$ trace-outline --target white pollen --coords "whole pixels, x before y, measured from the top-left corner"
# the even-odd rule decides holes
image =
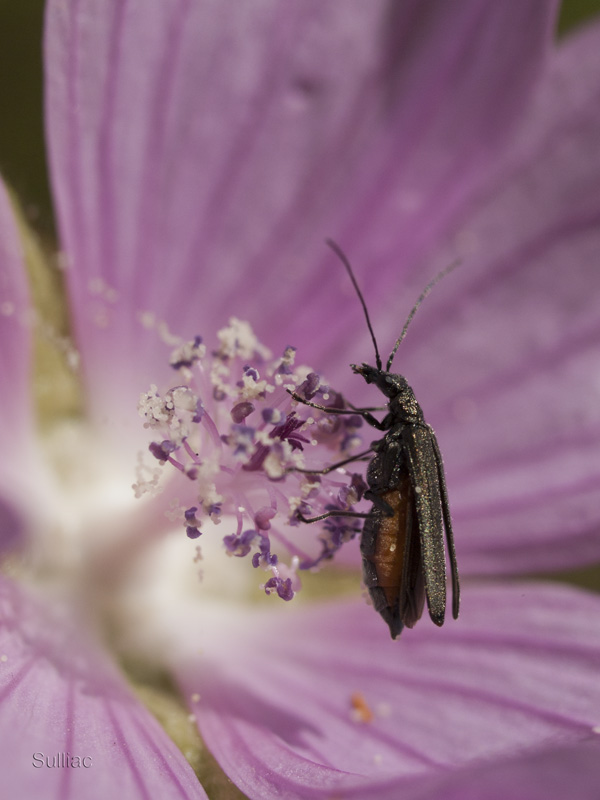
[[[418,486],[415,486],[414,491],[418,494],[422,493],[422,487]]]
[[[115,288],[111,287],[100,277],[90,279],[88,283],[88,289],[91,295],[97,296],[109,303],[115,303],[119,296],[117,291]]]
[[[80,363],[80,354],[75,348],[71,347],[67,347],[65,353],[68,367],[74,372],[78,371]]]
[[[173,347],[179,346],[182,342],[181,338],[170,331],[168,325],[165,321],[160,321],[157,326],[157,330],[161,341],[168,346]]]
[[[200,701],[201,697],[202,696],[198,693],[195,693],[191,695],[191,698],[192,702],[196,703]]]
[[[8,661],[8,657],[6,654],[2,654],[0,657],[0,662],[2,662],[4,663]]]
[[[88,285],[88,290],[93,294],[101,294],[103,290],[104,283],[100,277],[96,277],[89,280]]]
[[[93,315],[94,322],[97,327],[103,329],[108,327],[110,321],[108,313],[106,309],[100,309]]]
[[[257,354],[266,359],[270,357],[270,351],[259,342],[248,323],[233,317],[229,321],[229,325],[225,328],[221,329],[217,334],[220,343],[219,352],[220,356],[226,358],[232,358],[236,356],[244,358],[254,358]]]
[[[145,329],[151,329],[155,327],[156,321],[155,313],[148,311],[138,313],[138,320],[142,325]]]

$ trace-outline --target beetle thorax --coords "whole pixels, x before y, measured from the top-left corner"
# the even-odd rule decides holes
[[[391,413],[401,421],[410,424],[418,424],[423,422],[424,418],[422,410],[416,399],[412,389],[403,378],[404,383],[395,396],[391,397],[388,406]]]

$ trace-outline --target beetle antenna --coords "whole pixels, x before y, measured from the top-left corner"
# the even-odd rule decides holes
[[[358,296],[364,312],[368,328],[371,336],[375,351],[376,363],[377,369],[381,370],[382,363],[377,343],[372,326],[366,304],[364,298],[356,280],[350,264],[348,258],[336,242],[328,238],[324,241],[331,248],[341,261],[345,268],[351,280],[355,290]]]
[[[386,368],[386,372],[389,372],[394,358],[399,347],[406,335],[408,328],[418,309],[424,300],[430,293],[436,284],[443,278],[455,269],[461,261],[457,259],[437,274],[427,285],[421,294],[410,312],[400,335],[396,341],[393,349],[387,362]]]

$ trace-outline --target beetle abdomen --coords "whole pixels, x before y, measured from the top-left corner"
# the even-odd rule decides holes
[[[404,626],[412,627],[420,616],[423,608],[422,576],[419,572],[420,550],[413,494],[408,474],[403,473],[397,487],[377,495],[394,514],[390,515],[375,504],[364,525],[361,541],[361,551],[363,558],[363,578],[375,608],[388,624],[392,638],[396,638]]]

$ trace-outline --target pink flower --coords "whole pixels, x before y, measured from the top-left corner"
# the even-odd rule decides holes
[[[24,234],[2,189],[0,194],[0,398],[4,424],[0,465],[0,544],[6,558],[0,585],[0,758],[4,791],[13,798],[226,798],[234,792],[195,743],[183,723],[193,721],[222,770],[248,798],[595,798],[599,780],[600,600],[575,588],[498,577],[582,565],[599,558],[597,292],[600,253],[600,32],[595,26],[552,48],[553,3],[464,2],[48,0],[45,75],[50,163],[76,350],[58,341],[82,383],[82,414],[36,422],[30,377],[34,315],[24,272]],[[357,571],[348,594],[332,569],[313,580],[318,600],[300,592],[290,603],[257,589],[261,574],[272,594],[288,599],[297,576],[280,568],[270,548],[277,535],[287,536],[292,554],[322,531],[318,526],[285,526],[280,514],[298,481],[290,473],[281,482],[249,474],[252,488],[277,486],[279,503],[254,509],[255,533],[224,518],[218,537],[201,530],[203,581],[181,521],[194,537],[201,521],[182,495],[187,478],[166,482],[162,492],[136,500],[131,486],[148,435],[138,417],[139,394],[174,386],[168,352],[176,345],[176,366],[191,357],[181,343],[200,335],[210,351],[231,317],[251,324],[260,346],[309,366],[356,404],[380,404],[348,368],[350,362],[373,361],[370,342],[355,294],[324,244],[327,235],[348,251],[369,304],[379,342],[386,353],[400,330],[413,301],[431,276],[458,256],[463,263],[420,309],[394,366],[407,377],[434,426],[445,456],[464,597],[459,621],[439,629],[424,620],[396,642],[361,596]],[[263,467],[276,439],[279,457],[294,460],[308,437],[296,418],[265,416],[278,429],[251,464]],[[181,750],[131,690],[136,685],[162,707],[180,690],[188,708],[169,726]],[[246,396],[232,410],[232,452],[243,452],[251,434]],[[207,453],[188,452],[189,463],[156,439],[153,454],[197,477]],[[229,501],[246,487],[230,461],[216,461],[234,480],[211,483]],[[346,543],[336,559],[355,569],[357,543]],[[326,430],[314,458],[343,437]],[[199,419],[207,409],[184,404]]]

